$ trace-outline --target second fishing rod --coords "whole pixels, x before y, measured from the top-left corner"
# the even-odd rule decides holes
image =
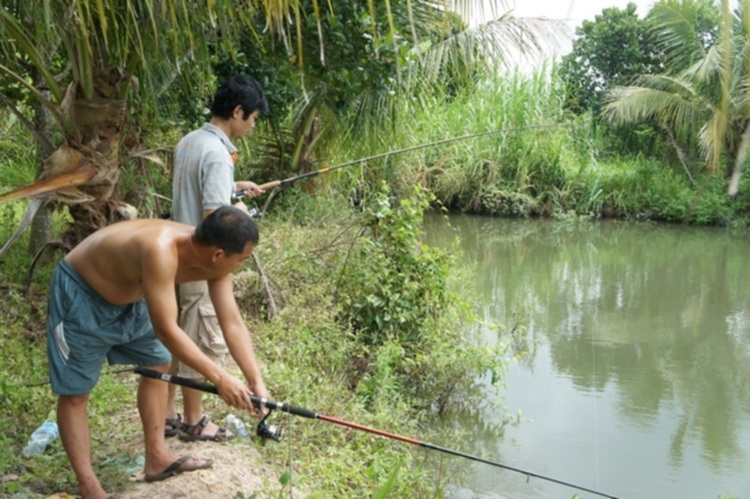
[[[265,191],[272,189],[287,187],[296,182],[340,169],[367,162],[385,158],[396,155],[418,150],[471,139],[500,134],[530,130],[552,128],[559,126],[559,124],[541,124],[516,127],[512,127],[468,134],[460,136],[448,138],[389,151],[349,161],[333,166],[304,173],[284,179],[267,182],[258,186]],[[244,192],[236,192],[233,197],[233,201],[241,199],[245,196]]]

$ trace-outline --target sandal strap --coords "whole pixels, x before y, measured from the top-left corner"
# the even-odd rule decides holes
[[[209,417],[204,414],[197,424],[193,425],[188,425],[183,422],[182,430],[189,435],[197,436],[202,434],[203,429],[205,428],[209,421]]]
[[[182,415],[178,412],[175,418],[166,418],[166,426],[169,426],[175,429],[179,429],[183,427],[183,422]]]

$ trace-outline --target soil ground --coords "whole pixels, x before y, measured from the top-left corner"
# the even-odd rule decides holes
[[[258,453],[249,442],[238,441],[221,443],[211,442],[183,442],[173,437],[169,444],[170,450],[182,454],[188,454],[203,458],[211,459],[215,462],[211,468],[184,473],[160,482],[145,483],[142,470],[132,476],[133,487],[124,493],[116,495],[120,499],[147,499],[160,498],[169,499],[254,497],[266,497],[270,495],[266,491],[280,488],[278,472],[263,464]]]
[[[144,481],[142,469],[134,472],[130,477],[131,483],[127,490],[117,492],[113,496],[118,499],[222,499],[280,497],[304,497],[300,493],[287,487],[282,487],[279,481],[280,475],[278,471],[263,463],[260,455],[250,442],[244,439],[236,439],[229,442],[183,442],[176,438],[170,438],[167,443],[171,451],[181,454],[187,454],[202,458],[212,459],[214,463],[211,468],[183,473],[162,481],[148,483]],[[67,494],[48,495],[46,499],[74,499],[75,496]]]
[[[112,449],[106,452],[113,455],[113,460],[121,462],[119,467],[127,472],[132,471],[127,489],[114,492],[114,498],[121,499],[257,499],[271,497],[300,498],[306,496],[290,485],[282,486],[280,479],[285,470],[265,463],[255,441],[249,438],[236,437],[224,442],[201,441],[197,442],[185,442],[176,437],[167,438],[167,447],[171,452],[181,455],[187,454],[198,458],[214,460],[211,468],[182,473],[159,482],[145,482],[142,469],[143,437],[137,410],[134,406],[129,410],[118,413],[113,427],[123,428],[115,442],[110,442]],[[218,397],[204,397],[204,408],[211,414],[220,407],[225,407]],[[68,493],[48,495],[45,499],[78,499]],[[223,427],[223,418],[212,418],[215,423]],[[177,394],[177,407],[182,407],[181,395]],[[100,440],[93,445],[102,445]],[[267,445],[278,445],[272,441]]]

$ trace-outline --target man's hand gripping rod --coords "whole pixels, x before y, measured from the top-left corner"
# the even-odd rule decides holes
[[[143,376],[215,394],[219,394],[217,387],[209,383],[196,381],[191,379],[172,375],[146,368],[140,367],[135,367],[132,371]],[[256,435],[260,437],[263,444],[267,438],[277,441],[281,441],[281,429],[273,425],[269,425],[265,423],[266,419],[271,415],[270,411],[256,424]],[[315,418],[314,413],[304,409],[296,408],[292,411],[281,408],[286,407],[284,403],[279,403],[256,397],[251,395],[250,397],[253,404],[269,408],[271,410],[277,409],[297,415],[310,418]]]

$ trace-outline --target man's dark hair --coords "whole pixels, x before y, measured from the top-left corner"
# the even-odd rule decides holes
[[[241,253],[249,241],[257,246],[259,239],[259,233],[256,225],[249,215],[236,207],[225,205],[212,212],[196,227],[195,235],[197,243],[208,246],[215,246],[225,251],[227,255]]]
[[[212,116],[216,116],[225,119],[229,119],[237,105],[241,106],[243,110],[243,118],[245,121],[254,110],[259,110],[262,115],[268,113],[268,104],[265,95],[259,82],[251,76],[245,75],[236,75],[229,78],[222,83],[217,90],[210,108]]]

